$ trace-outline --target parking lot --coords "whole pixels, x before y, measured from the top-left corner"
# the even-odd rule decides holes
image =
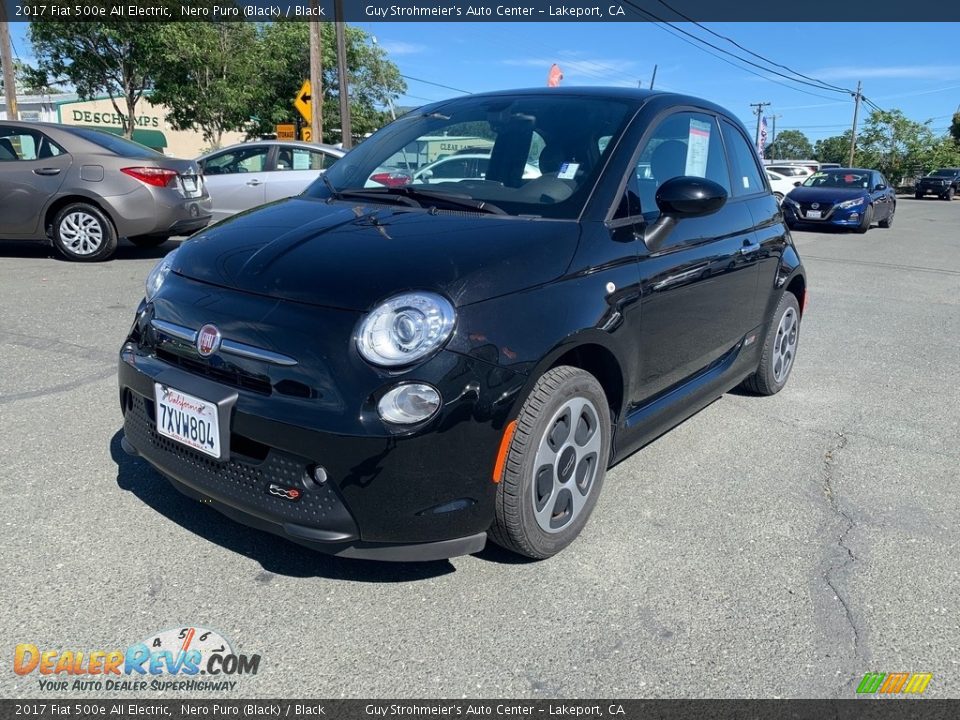
[[[243,653],[262,655],[259,674],[240,678],[232,697],[851,697],[864,672],[931,672],[928,697],[960,696],[960,537],[958,491],[960,468],[960,204],[900,197],[894,228],[859,234],[795,232],[808,271],[810,296],[793,377],[783,392],[768,399],[730,393],[611,471],[592,520],[574,546],[548,562],[526,562],[490,546],[478,555],[430,564],[382,564],[325,557],[232,522],[179,494],[143,462],[121,452],[115,361],[150,268],[174,243],[148,252],[123,244],[112,262],[84,265],[59,261],[47,247],[0,243],[0,487],[3,499],[0,641],[9,664],[16,643],[67,649],[124,648],[161,630],[189,625],[217,629]],[[76,692],[40,692],[36,673],[25,678],[0,672],[2,697],[71,696]]]

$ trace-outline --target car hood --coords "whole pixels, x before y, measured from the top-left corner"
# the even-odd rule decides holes
[[[180,248],[173,264],[173,272],[196,280],[243,291],[317,305],[365,311],[392,294],[412,289],[431,290],[445,294],[458,306],[521,290],[555,279],[565,271],[577,246],[580,226],[574,222],[505,217],[467,213],[434,212],[295,197],[231,217],[199,233]]]
[[[808,203],[813,202],[833,204],[850,200],[860,196],[865,196],[869,194],[865,188],[828,188],[806,187],[795,187],[788,195],[791,200]]]

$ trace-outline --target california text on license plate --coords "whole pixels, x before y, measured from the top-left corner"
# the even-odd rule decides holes
[[[159,434],[181,443],[191,448],[216,458],[221,456],[218,408],[216,404],[193,396],[159,383],[155,383],[156,415],[156,426]]]
[[[822,211],[815,211],[811,210],[806,212],[806,217],[810,219],[821,219],[822,215]]]

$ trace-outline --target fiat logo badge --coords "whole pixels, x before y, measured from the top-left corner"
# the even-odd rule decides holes
[[[199,354],[204,357],[208,357],[215,353],[219,348],[221,343],[221,334],[218,328],[211,324],[205,324],[198,332],[196,340],[196,348]]]

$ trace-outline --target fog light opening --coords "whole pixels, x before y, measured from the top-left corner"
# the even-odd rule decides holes
[[[438,411],[441,403],[440,393],[432,386],[420,383],[409,383],[396,386],[387,392],[378,403],[378,411],[381,418],[385,423],[404,425],[414,424],[425,421]]]
[[[327,471],[322,466],[316,465],[309,469],[309,476],[312,481],[318,485],[322,485],[326,483],[328,479]]]

